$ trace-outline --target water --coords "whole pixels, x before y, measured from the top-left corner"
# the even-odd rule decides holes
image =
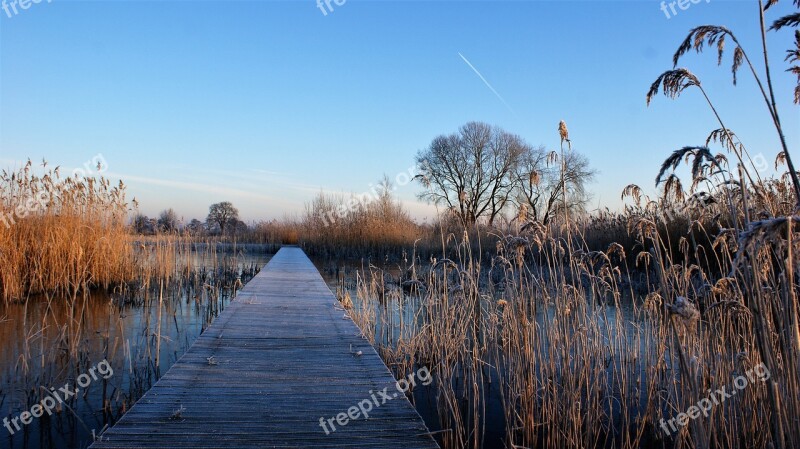
[[[375,317],[373,327],[366,332],[375,336],[375,343],[378,348],[393,348],[399,340],[409,340],[422,324],[420,315],[423,299],[414,295],[406,295],[395,289],[395,294],[385,296],[385,301],[374,298],[366,304],[357,296],[355,278],[360,270],[370,271],[370,261],[334,261],[316,260],[315,264],[333,292],[342,286],[347,289],[353,302],[353,312],[360,312],[365,307],[373,307],[370,314]],[[488,449],[503,449],[507,447],[505,409],[497,371],[493,369],[484,369],[484,382],[480,387],[481,406],[480,423],[472,423],[472,405],[465,397],[459,401],[460,415],[467,420],[465,427],[471,429],[477,427],[481,429],[481,447]],[[628,348],[638,345],[638,353],[644,353],[647,342],[635,337],[648,333],[650,324],[638,318],[633,306],[634,300],[627,296],[618,305],[599,303],[586,308],[586,320],[598,324],[592,338],[599,338],[604,346],[616,346],[620,343],[609,336],[623,334]],[[414,405],[429,429],[442,444],[441,436],[448,431],[440,421],[437,399],[437,386],[434,381],[430,386],[415,388],[413,396]],[[556,310],[550,304],[536,308],[534,319],[539,327],[556,320]],[[403,271],[399,266],[384,265],[378,262],[382,271],[394,288]],[[607,364],[609,373],[629,361],[624,351],[617,351],[617,355]],[[459,395],[464,394],[463,373],[453,381],[452,389]],[[607,412],[612,416],[617,416],[621,411],[619,405],[612,404]],[[496,360],[486,359],[487,366],[498,366]],[[637,371],[644,376],[644,366],[640,365]],[[548,347],[551,343],[545,340],[542,347]],[[645,403],[638,403],[640,411]],[[614,386],[609,379],[609,389]]]
[[[186,350],[232,299],[237,277],[244,283],[272,257],[263,253],[264,248],[248,247],[245,252],[239,247],[234,254],[200,248],[188,256],[192,269],[166,282],[139,283],[124,292],[93,292],[70,303],[67,298],[34,297],[25,304],[13,304],[7,307],[0,306],[0,417],[5,418],[0,429],[0,448],[19,449],[53,448],[58,449],[83,449],[93,441],[93,437],[118,420]],[[25,416],[24,412],[43,415],[38,418]],[[50,413],[36,407],[43,402]],[[24,425],[21,418],[28,418],[30,424]]]

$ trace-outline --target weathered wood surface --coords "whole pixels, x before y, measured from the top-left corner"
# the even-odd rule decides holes
[[[337,448],[438,448],[418,414],[403,394],[396,395],[395,380],[373,348],[360,335],[358,328],[345,315],[313,264],[299,248],[282,248],[263,270],[242,289],[237,297],[179,360],[168,371],[92,448]],[[337,431],[326,434],[318,420],[332,418],[387,387],[393,399],[373,408],[368,419],[359,418],[342,427],[334,421]],[[362,351],[361,357],[352,353]]]

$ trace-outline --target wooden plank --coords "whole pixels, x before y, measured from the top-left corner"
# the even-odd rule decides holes
[[[341,309],[317,270],[300,248],[281,249],[180,359],[168,371],[91,449],[183,448],[204,449],[227,448],[418,448],[425,449],[438,447],[419,415],[403,394],[397,391],[393,377],[376,352],[361,336],[360,331]],[[334,418],[361,403],[370,417],[350,420],[342,427]],[[327,433],[320,424],[320,418],[326,421]],[[383,399],[378,391],[388,393]]]

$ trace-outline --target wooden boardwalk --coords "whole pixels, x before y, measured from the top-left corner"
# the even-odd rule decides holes
[[[92,448],[333,448],[337,447],[403,449],[438,447],[418,414],[402,393],[398,395],[392,375],[352,321],[347,319],[314,265],[299,248],[282,248],[266,267],[241,290],[237,297],[179,360],[168,371]],[[334,418],[335,431],[327,434],[320,424],[320,418],[331,419],[362,402],[373,398],[369,419],[358,418],[341,427]],[[387,387],[391,400],[382,399],[377,393]]]

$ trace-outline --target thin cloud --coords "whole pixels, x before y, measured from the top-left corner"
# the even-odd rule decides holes
[[[239,190],[254,189],[277,188],[283,190],[289,189],[306,193],[314,193],[319,191],[319,187],[303,183],[297,182],[298,176],[294,174],[253,168],[238,170],[230,170],[184,165],[174,165],[166,168],[174,174],[191,179],[210,176],[220,182],[238,186]]]
[[[205,184],[144,177],[110,172],[102,174],[107,178],[118,178],[125,182],[140,183],[191,191],[215,194],[251,198],[260,200],[277,201],[274,197],[264,195],[249,191],[227,187]]]

